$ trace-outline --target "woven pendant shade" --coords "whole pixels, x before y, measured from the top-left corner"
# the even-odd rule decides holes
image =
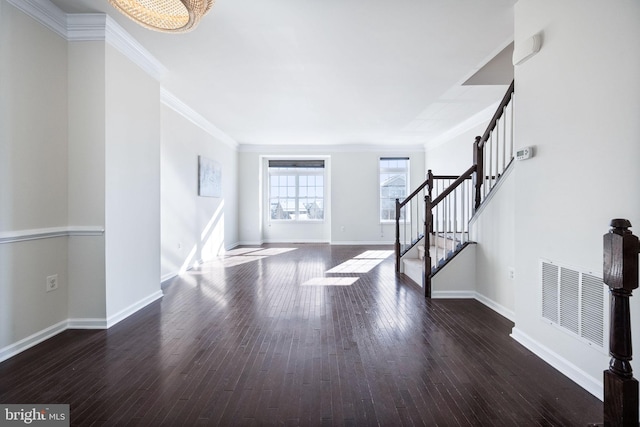
[[[110,4],[115,8],[139,24],[150,29],[163,32],[186,32],[195,28],[200,20],[213,6],[214,0],[109,0]]]

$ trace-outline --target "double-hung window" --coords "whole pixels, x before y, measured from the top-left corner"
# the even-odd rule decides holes
[[[380,207],[380,222],[395,221],[395,199],[403,200],[408,196],[409,180],[409,158],[405,157],[382,157],[379,162],[379,185]]]
[[[269,207],[271,220],[296,221],[315,221],[324,220],[325,176],[324,160],[269,160],[268,164],[269,180]]]

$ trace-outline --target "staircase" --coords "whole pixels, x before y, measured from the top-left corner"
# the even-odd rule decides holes
[[[448,263],[469,244],[469,223],[482,204],[486,201],[496,185],[513,162],[514,155],[513,118],[514,81],[512,82],[483,135],[476,137],[473,147],[474,153],[474,164],[460,176],[435,175],[429,170],[425,181],[421,184],[403,201],[396,199],[396,212],[395,223],[396,237],[395,242],[396,272],[404,274],[423,287],[427,298],[431,297],[431,279]]]
[[[463,245],[465,246],[470,243],[467,237],[466,241],[458,240],[452,241],[443,236],[431,239],[431,245],[429,249],[429,254],[432,270],[438,270],[446,265],[447,262],[453,259],[453,254],[461,251]],[[417,257],[409,256],[403,256],[401,260],[402,264],[401,272],[417,283],[423,283],[424,264],[426,255],[424,244],[416,245],[417,251]],[[448,257],[444,256],[445,252],[451,255]],[[436,260],[439,260],[438,265],[436,264]]]

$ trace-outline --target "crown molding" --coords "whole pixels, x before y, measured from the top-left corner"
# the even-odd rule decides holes
[[[241,144],[238,151],[245,152],[250,152],[268,154],[297,153],[305,153],[350,152],[368,152],[403,153],[403,155],[407,153],[424,153],[426,148],[422,145],[393,145],[371,144],[356,144],[298,145],[278,145],[256,144]]]
[[[86,14],[67,14],[67,22],[66,39],[71,42],[82,41],[105,41],[105,35],[107,31],[107,15],[102,13],[90,13]]]
[[[144,70],[155,79],[159,81],[167,71],[165,67],[148,51],[113,19],[109,16],[103,13],[94,13],[90,14],[67,14],[67,40],[72,42],[91,41],[104,41],[112,46]]]
[[[161,102],[165,105],[181,115],[199,127],[212,136],[234,149],[238,150],[238,143],[231,137],[186,104],[169,91],[163,87],[161,89]]]
[[[105,41],[141,68],[159,82],[168,70],[147,50],[113,19],[108,15],[103,13],[67,14],[48,0],[6,0],[12,5],[35,20],[70,42],[95,41]]]
[[[7,0],[7,2],[16,8],[51,30],[63,38],[67,39],[67,15],[60,9],[48,0]]]
[[[110,16],[106,15],[106,35],[105,33],[106,42],[110,44],[130,59],[158,81],[160,81],[167,71],[166,67],[159,61],[141,44],[135,39],[122,27],[113,19]]]
[[[104,13],[67,14],[48,0],[7,0],[7,2],[69,42],[105,41],[159,82],[167,72],[166,67],[159,61],[141,44],[111,17]],[[238,143],[232,138],[165,89],[161,87],[161,96],[162,102],[213,136],[234,149],[238,149]]]

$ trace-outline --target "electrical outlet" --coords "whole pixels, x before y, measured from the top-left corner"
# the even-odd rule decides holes
[[[508,273],[509,279],[514,280],[515,278],[515,269],[513,267],[509,267],[508,269]]]
[[[53,274],[55,275],[47,276],[46,281],[46,292],[54,291],[54,290],[58,289],[58,274]]]

